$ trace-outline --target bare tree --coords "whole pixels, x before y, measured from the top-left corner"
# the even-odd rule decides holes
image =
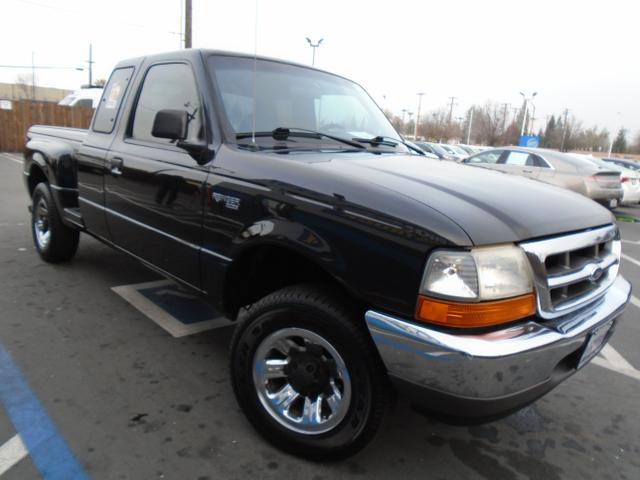
[[[32,76],[25,74],[20,74],[16,76],[15,83],[17,87],[17,99],[27,99],[31,98],[33,94],[32,81]]]
[[[504,117],[504,111],[497,102],[487,101],[483,106],[479,106],[474,107],[474,120],[473,120],[476,142],[488,145],[495,145],[502,143],[503,133],[502,125],[506,120]]]

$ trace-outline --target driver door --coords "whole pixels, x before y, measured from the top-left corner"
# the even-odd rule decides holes
[[[197,85],[190,65],[183,63],[163,63],[151,66],[147,71],[138,92],[138,98],[132,109],[126,130],[117,136],[107,156],[107,175],[105,183],[105,202],[108,226],[113,242],[124,250],[197,288],[201,286],[199,259],[201,240],[205,185],[209,167],[199,165],[188,153],[167,139],[156,138],[151,133],[155,115],[160,110],[169,109],[187,111],[191,119],[188,125],[187,139],[196,141],[203,136],[203,117]]]

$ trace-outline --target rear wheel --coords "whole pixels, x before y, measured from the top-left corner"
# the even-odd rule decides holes
[[[234,335],[231,352],[231,368],[234,390],[238,401],[250,421],[259,432],[279,448],[304,457],[314,459],[338,459],[351,455],[366,445],[374,436],[383,418],[388,398],[388,382],[383,367],[366,329],[357,323],[341,305],[338,297],[314,287],[298,286],[286,288],[269,295],[253,305]]]
[[[76,253],[79,241],[79,231],[65,225],[62,221],[48,185],[44,183],[39,183],[34,190],[32,198],[32,233],[35,246],[42,259],[48,262],[56,263],[70,260]]]

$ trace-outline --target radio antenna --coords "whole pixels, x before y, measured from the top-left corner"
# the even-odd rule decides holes
[[[253,103],[252,126],[252,133],[251,142],[254,149],[257,145],[255,140],[256,124],[256,94],[257,82],[256,78],[257,62],[257,48],[258,40],[257,42],[258,30],[258,0],[255,0],[254,39],[254,51],[253,74]]]

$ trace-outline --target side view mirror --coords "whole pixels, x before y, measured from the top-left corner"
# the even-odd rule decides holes
[[[160,138],[165,138],[173,140],[181,140],[185,139],[187,135],[188,117],[188,113],[185,111],[167,109],[158,111],[155,116],[152,129],[152,136]]]

